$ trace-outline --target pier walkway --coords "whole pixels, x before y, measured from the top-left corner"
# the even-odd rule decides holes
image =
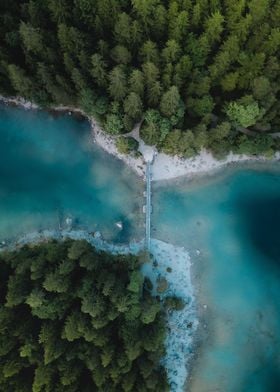
[[[145,231],[145,245],[147,250],[150,251],[151,231],[151,211],[152,207],[151,202],[151,163],[149,160],[146,165],[146,199],[145,212],[146,216]]]
[[[146,145],[140,137],[139,132],[141,124],[140,122],[129,135],[128,133],[127,136],[130,136],[137,140],[139,144],[139,150],[141,153],[146,166],[145,181],[146,179],[146,191],[144,192],[145,202],[143,207],[143,211],[145,214],[145,241],[144,245],[146,250],[150,253],[151,235],[151,223],[152,203],[151,199],[152,193],[151,187],[152,173],[152,167],[155,155],[157,154],[155,147]]]

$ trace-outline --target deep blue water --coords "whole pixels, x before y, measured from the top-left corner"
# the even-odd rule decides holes
[[[72,217],[75,228],[84,228],[101,231],[106,239],[110,239],[121,242],[143,237],[143,225],[141,210],[143,184],[124,164],[105,153],[90,141],[90,127],[87,121],[75,118],[69,115],[54,115],[41,111],[29,111],[0,105],[0,240],[20,235],[34,230],[48,228],[56,228],[60,225],[65,226],[66,217]],[[114,224],[119,221],[123,221],[123,230],[119,230]]]
[[[200,344],[198,356],[193,365],[192,379],[189,386],[190,392],[276,392],[280,390],[280,243],[279,239],[280,209],[280,172],[277,166],[269,170],[229,170],[225,173],[212,179],[192,183],[182,182],[176,186],[157,186],[154,198],[154,235],[186,247],[191,253],[194,265],[193,279],[196,284],[201,317]]]

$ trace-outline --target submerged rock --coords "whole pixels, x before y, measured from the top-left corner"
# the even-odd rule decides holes
[[[119,221],[114,224],[121,230],[123,229],[123,223],[120,221]]]
[[[6,246],[7,245],[6,241],[2,240],[4,241],[1,241],[0,246],[0,248],[2,248]]]
[[[67,226],[70,227],[72,226],[73,220],[71,217],[67,217],[65,221]]]
[[[97,230],[94,234],[94,238],[101,238],[102,236],[100,232],[98,231]]]

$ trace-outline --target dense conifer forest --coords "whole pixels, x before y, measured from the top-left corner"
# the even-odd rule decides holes
[[[18,251],[0,254],[0,392],[71,392],[116,391],[163,392],[169,390],[164,369],[158,364],[164,353],[164,342],[166,330],[164,313],[160,301],[149,293],[150,286],[139,271],[140,262],[137,256],[114,256],[102,252],[98,252],[85,241],[76,241],[68,240],[63,242],[51,242],[33,246],[25,246]],[[170,297],[166,304],[170,308],[177,307],[179,302]]]
[[[87,113],[96,117],[107,132],[118,135],[130,131],[136,122],[143,120],[141,134],[145,141],[168,153],[189,156],[198,152],[203,146],[220,155],[229,150],[242,153],[263,153],[270,155],[280,144],[268,134],[279,131],[280,117],[279,84],[280,22],[280,0],[22,0],[0,0],[0,92],[5,95],[19,95],[45,106],[52,104],[66,104],[82,107]]]

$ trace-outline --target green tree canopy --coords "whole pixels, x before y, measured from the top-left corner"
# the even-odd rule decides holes
[[[230,102],[227,107],[226,109],[226,113],[228,117],[232,122],[238,126],[241,126],[246,128],[253,125],[263,116],[264,112],[261,108],[260,110],[258,103],[256,102],[251,103],[246,105],[236,102]]]
[[[167,117],[170,117],[175,114],[179,107],[180,99],[180,97],[178,89],[176,86],[172,86],[162,97],[160,105],[161,113]]]
[[[138,143],[134,138],[130,137],[120,137],[117,139],[117,143],[116,143],[118,151],[123,154],[128,154],[138,149]]]
[[[141,119],[141,118],[143,107],[141,99],[136,93],[132,92],[127,96],[127,97],[124,102],[124,109],[125,113],[131,117],[132,119],[136,121]]]
[[[0,390],[17,392],[46,391],[84,392],[109,390],[113,392],[151,390],[161,392],[169,390],[164,368],[160,365],[159,360],[164,353],[165,325],[163,307],[157,298],[152,297],[144,282],[140,267],[141,263],[137,256],[114,256],[96,250],[83,240],[77,241],[67,240],[60,243],[53,241],[30,247],[26,245],[17,251],[0,254],[1,295],[0,304]]]
[[[170,0],[68,0],[21,0],[19,5],[16,0],[2,0],[0,7],[0,94],[11,96],[18,95],[46,106],[62,104],[82,107],[88,115],[95,116],[104,129],[116,134],[125,131],[130,131],[138,120],[151,110],[159,111],[170,123],[172,129],[184,133],[186,129],[192,131],[195,147],[201,142],[213,151],[235,149],[244,144],[236,130],[236,126],[253,128],[267,134],[279,131],[280,119],[279,92],[280,11],[279,0],[246,0],[242,1]],[[153,123],[143,129],[144,137],[161,149],[165,136],[170,133]],[[227,121],[232,124],[227,138],[213,142],[213,129],[216,125]],[[275,150],[279,147],[275,138],[271,149]],[[246,143],[257,143],[252,136]],[[118,111],[111,110],[117,101]],[[199,131],[205,126],[203,137]]]
[[[113,69],[109,75],[110,84],[109,85],[109,92],[111,96],[114,100],[119,101],[123,99],[125,97],[127,89],[127,82],[125,73],[123,69],[119,66],[118,66]]]

